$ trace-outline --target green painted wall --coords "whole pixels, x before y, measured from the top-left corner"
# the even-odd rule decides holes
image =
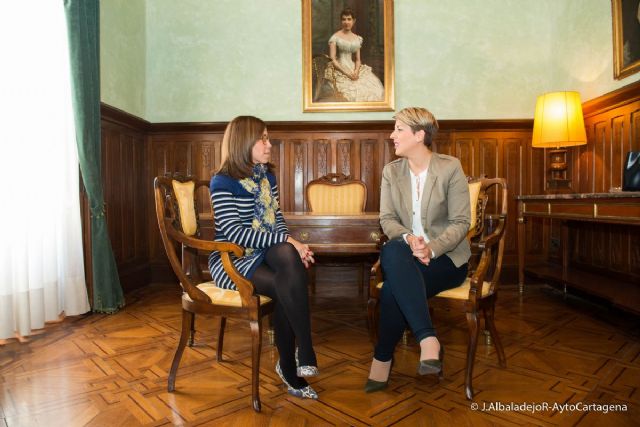
[[[101,0],[103,101],[153,122],[226,121],[239,114],[254,114],[266,120],[311,120],[334,121],[390,119],[392,113],[302,113],[301,0]],[[586,101],[639,79],[640,73],[621,81],[613,80],[612,67],[611,4],[610,0],[415,0],[395,0],[395,50],[396,109],[411,105],[427,106],[439,119],[496,119],[532,117],[536,95],[551,90],[579,90]]]
[[[580,92],[583,100],[589,100],[638,80],[640,80],[640,72],[621,80],[613,80],[613,33],[611,17],[611,1],[605,0],[565,0],[557,4],[558,9],[557,13],[558,19],[553,38],[555,42],[552,46],[552,53],[554,74],[558,76],[555,87],[550,85],[549,90],[562,90],[562,88],[569,88]]]
[[[128,112],[143,119],[148,116],[145,94],[148,89],[146,81],[146,55],[148,54],[146,46],[146,0],[101,0],[100,5],[100,50],[101,72],[101,98],[103,102]]]

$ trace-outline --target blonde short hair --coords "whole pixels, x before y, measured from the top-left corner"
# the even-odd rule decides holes
[[[408,107],[403,109],[394,115],[393,118],[402,122],[409,126],[412,130],[414,134],[422,129],[425,133],[424,141],[424,145],[431,149],[432,142],[439,128],[437,120],[429,110],[421,107]]]

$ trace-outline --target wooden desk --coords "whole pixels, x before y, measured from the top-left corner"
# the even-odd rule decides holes
[[[555,272],[552,267],[544,266],[526,272],[559,281],[565,286],[569,285],[604,298],[621,307],[640,313],[640,284],[621,281],[569,268],[569,234],[568,221],[583,221],[622,224],[636,226],[640,225],[640,192],[620,192],[618,193],[589,193],[546,195],[527,195],[515,197],[518,201],[518,256],[519,266],[518,273],[520,292],[524,291],[525,257],[525,222],[528,217],[549,218],[562,220],[562,268]]]
[[[379,212],[369,212],[357,215],[339,215],[317,214],[306,212],[284,212],[284,217],[292,237],[309,245],[312,251],[319,255],[326,254],[344,255],[353,254],[374,254],[379,252],[379,243],[382,233],[379,222]]]

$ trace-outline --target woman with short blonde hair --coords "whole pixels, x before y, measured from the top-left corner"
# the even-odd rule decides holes
[[[389,241],[381,248],[380,260],[385,280],[380,293],[380,310],[378,338],[368,380],[365,386],[365,392],[373,392],[387,388],[394,350],[405,329],[409,326],[420,347],[418,374],[442,374],[444,348],[438,339],[428,310],[428,298],[464,283],[467,273],[470,248],[466,236],[470,223],[470,202],[467,181],[458,158],[432,152],[431,146],[438,128],[436,118],[426,108],[410,107],[402,110],[395,115],[395,128],[390,136],[393,140],[395,153],[400,158],[384,166],[381,186],[380,209],[380,224]]]

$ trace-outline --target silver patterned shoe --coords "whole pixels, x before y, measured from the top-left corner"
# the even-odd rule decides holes
[[[315,366],[306,365],[300,366],[298,355],[298,348],[296,347],[295,355],[295,359],[297,368],[296,372],[298,377],[311,377],[319,375],[319,369]]]
[[[275,370],[278,375],[286,386],[287,386],[287,390],[290,395],[300,398],[304,398],[317,400],[318,396],[317,392],[309,385],[299,389],[296,389],[291,386],[284,377],[278,360],[275,366]]]

